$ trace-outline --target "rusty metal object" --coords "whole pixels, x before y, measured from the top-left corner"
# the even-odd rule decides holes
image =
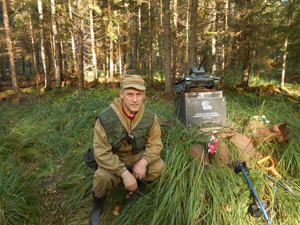
[[[198,162],[201,162],[202,158],[202,154],[203,156],[204,162],[206,163],[210,163],[210,161],[208,155],[204,154],[203,149],[204,151],[204,147],[200,144],[195,144],[190,147],[189,151],[192,155],[194,159],[195,158]]]
[[[287,121],[284,122],[284,123],[276,125],[269,127],[255,129],[248,133],[249,138],[250,138],[255,141],[268,141],[272,140],[276,138],[277,141],[280,142],[284,140],[288,141],[289,139],[288,135],[292,132],[286,128],[287,124]]]
[[[169,121],[165,120],[161,118],[158,118],[158,121],[160,125],[163,125],[168,126],[169,125]]]
[[[226,128],[220,132],[222,133],[219,134],[219,138],[222,139],[228,139],[235,135],[236,135],[237,131],[233,128],[229,127],[230,128]]]
[[[255,154],[255,149],[254,151],[253,145],[248,137],[244,135],[241,135],[237,134],[239,135],[234,135],[234,136],[230,138],[230,142],[235,145],[237,152],[238,150],[239,155],[240,155],[243,157],[249,156],[253,157]]]
[[[194,88],[190,88],[188,92],[214,92],[217,90],[213,89],[208,89],[204,87],[198,87]]]
[[[204,147],[200,144],[195,144],[190,147],[189,151],[194,159],[195,159],[199,162],[201,162],[202,158],[202,154],[203,156],[203,160],[205,164],[214,163],[218,162],[218,161],[222,164],[229,164],[231,161],[231,153],[228,147],[225,142],[219,141],[221,142],[217,143],[217,154],[213,155],[209,154],[208,155],[203,153]],[[219,157],[219,161],[217,158],[215,157]]]
[[[249,121],[247,125],[247,129],[252,130],[263,128],[265,128],[267,126],[265,122],[261,122],[256,120],[252,120],[250,121]]]
[[[231,159],[231,153],[229,148],[225,142],[221,141],[218,143],[217,144],[217,151],[219,158],[221,164],[226,164],[230,163]]]
[[[197,158],[199,155],[198,161],[202,160],[201,159],[201,157],[203,153],[204,147],[201,145],[199,144],[195,144],[191,146],[189,150],[194,158]]]

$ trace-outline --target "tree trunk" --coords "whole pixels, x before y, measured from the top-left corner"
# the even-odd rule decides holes
[[[160,28],[161,28],[160,33],[160,63],[161,61],[160,67],[161,83],[163,83],[163,31],[164,33],[163,24],[163,4],[162,0],[160,0]]]
[[[127,45],[126,40],[126,25],[124,22],[123,27],[123,73],[121,77],[122,80],[124,74],[125,76],[127,72],[126,53],[127,55],[126,49]],[[128,16],[127,10],[126,8],[127,6],[125,5],[125,1],[123,1],[123,7],[126,11],[126,12],[124,16],[125,20],[127,20]]]
[[[127,47],[126,38],[126,29],[124,29],[123,42],[124,43],[123,50],[123,57],[124,71],[124,75],[128,74],[127,73],[127,63],[126,59],[127,61],[126,55],[127,57],[127,52],[126,45]]]
[[[163,0],[164,4],[164,34],[165,62],[165,92],[170,94],[172,90],[171,75],[171,39],[170,20],[170,1],[168,0]]]
[[[136,53],[136,49],[135,40],[136,38],[133,36],[132,35],[130,39],[131,49],[130,53],[131,63],[131,67],[132,71],[134,71],[136,67],[135,66],[135,57],[134,57]],[[134,21],[132,18],[130,21],[130,26],[131,30],[134,30],[135,28]]]
[[[226,71],[226,45],[227,37],[228,19],[228,8],[229,0],[225,0],[225,7],[224,24],[224,33],[223,37],[222,52],[222,73],[221,77],[220,84],[223,84],[224,82]]]
[[[113,60],[114,56],[113,42],[112,35],[109,35],[109,43],[110,41],[109,48],[110,55],[109,59],[110,77],[110,82],[114,82],[114,64]],[[112,19],[111,17],[113,8],[112,7],[113,2],[112,0],[108,0],[108,16],[109,20],[108,31],[109,33],[112,32],[112,28],[113,24]]]
[[[152,64],[152,41],[153,43],[152,36],[152,25],[151,20],[152,20],[151,16],[152,18],[151,12],[152,4],[151,0],[149,0],[148,3],[149,22],[149,77],[151,84],[152,87],[153,85],[153,81]]]
[[[59,56],[60,72],[60,82],[65,81],[64,76],[65,68],[64,51],[63,44],[62,35],[58,35],[57,40],[57,41],[59,48]],[[61,31],[61,25],[58,19],[57,24],[58,32]],[[58,15],[55,16],[59,18],[62,16],[59,12]],[[62,4],[61,0],[59,0],[60,4]]]
[[[245,19],[245,25],[243,35],[244,50],[243,57],[243,70],[242,81],[241,83],[242,87],[247,87],[248,85],[249,80],[250,64],[251,64],[250,59],[251,50],[250,47],[250,34],[251,30],[250,25],[250,20],[248,12],[244,17]],[[248,11],[250,6],[250,1],[252,0],[246,0],[246,11]]]
[[[43,17],[42,0],[37,0],[38,6],[39,15],[40,25],[40,31],[41,47],[41,51],[43,67],[45,79],[45,86],[46,90],[49,90],[51,87],[51,82],[49,72],[47,65],[47,59],[45,45],[44,32],[44,28],[43,23],[44,25]]]
[[[174,0],[173,4],[174,16],[174,20],[173,37],[173,61],[172,78],[172,84],[175,83],[176,78],[177,66],[177,44],[176,40],[177,36],[177,22],[178,18],[177,5],[177,0]]]
[[[9,57],[6,61],[6,70],[9,70],[10,64]]]
[[[26,72],[25,69],[26,64],[25,57],[26,56],[22,55],[22,62],[23,70],[22,74],[25,75]]]
[[[79,88],[81,93],[83,93],[84,87],[84,76],[83,59],[83,33],[82,28],[83,27],[79,26],[78,31],[78,37],[79,41],[78,44],[78,64],[79,82]]]
[[[196,55],[195,57],[196,50],[196,46],[197,36],[196,38],[197,30],[197,16],[198,0],[192,0],[191,14],[190,25],[191,30],[189,38],[188,49],[188,64],[187,71],[195,65]]]
[[[122,75],[122,56],[121,49],[121,45],[120,41],[121,43],[120,34],[120,26],[118,23],[118,54],[119,64],[119,68],[120,80],[121,80],[123,76]]]
[[[29,71],[30,69],[29,73],[31,76],[32,72],[32,65],[30,57],[28,61],[29,65]]]
[[[18,82],[17,78],[15,65],[14,58],[14,52],[11,37],[9,21],[8,13],[7,8],[6,0],[2,0],[3,13],[4,27],[5,25],[6,40],[7,48],[9,52],[10,70],[11,77],[12,81],[12,85],[14,93],[20,92],[19,91]]]
[[[287,35],[285,40],[284,47],[283,62],[282,69],[281,84],[281,88],[284,88],[284,84],[286,69],[286,60],[288,52],[287,53],[288,41],[288,35]],[[294,0],[290,0],[288,11],[287,18],[287,28],[289,28],[292,19],[293,13],[293,4]]]
[[[109,54],[107,54],[106,57],[106,77],[108,80],[109,76]]]
[[[158,68],[158,67],[160,63],[159,56],[160,58],[160,42],[159,33],[159,29],[155,29],[155,41],[156,49],[155,56],[156,56],[154,60],[156,59],[155,66],[153,67],[157,68]]]
[[[40,78],[39,69],[37,64],[36,57],[35,42],[33,34],[32,22],[31,18],[30,9],[29,10],[29,21],[30,29],[31,39],[32,51],[34,66],[36,74],[36,84],[37,92],[39,92],[39,86]]]
[[[71,23],[70,30],[71,36],[72,48],[72,52],[74,68],[74,69],[76,76],[78,72],[78,68],[76,56],[76,47],[74,33],[73,29],[74,23],[72,15],[72,9],[71,0],[69,0],[69,18]]]
[[[121,45],[120,40],[121,42],[120,35],[121,34],[117,34],[119,35],[118,50],[119,66],[119,76],[120,80],[121,80],[123,76],[122,67],[123,67],[122,62],[122,56]]]
[[[64,54],[63,41],[61,37],[59,39],[59,47],[60,57],[59,55],[60,61],[60,65],[61,65],[60,67],[61,81],[64,81],[65,80],[64,76],[65,66]]]
[[[52,72],[53,67],[51,63],[51,59],[53,63],[53,53],[51,45],[52,45],[51,36],[51,32],[50,34],[50,39],[49,37],[50,46],[48,42],[48,45],[47,43],[45,47],[46,47],[47,63],[49,71],[49,75],[53,74],[53,70]],[[50,75],[50,79],[51,81],[51,77]]]
[[[138,29],[137,48],[137,70],[138,74],[142,75],[142,71],[141,70],[142,66],[141,62],[142,64],[141,57],[141,31],[142,27],[141,18],[141,8],[142,2],[140,1],[138,1]]]
[[[53,40],[53,49],[54,59],[55,77],[55,82],[56,88],[60,88],[61,86],[61,77],[60,60],[59,41],[57,28],[56,17],[55,0],[51,0],[51,16],[52,22],[51,20],[53,36],[52,34]]]
[[[94,80],[98,79],[97,78],[97,61],[96,52],[95,37],[94,32],[93,15],[93,11],[91,7],[90,9],[90,27],[91,37],[92,51],[93,63],[92,61],[93,65],[93,68],[92,66],[93,70]],[[92,0],[89,0],[91,5],[92,4],[93,4]]]
[[[49,66],[49,70],[50,76],[54,73],[55,74],[55,60],[54,51],[55,53],[53,41],[53,36],[51,32],[49,32],[49,40],[50,44],[50,48],[49,50],[49,45],[46,47],[48,47],[49,59],[53,60],[52,61],[52,68],[51,66],[51,62],[50,60]],[[52,71],[52,69],[54,66],[54,72]],[[51,59],[50,57],[51,54]]]
[[[1,60],[0,62],[0,66],[2,78],[2,82],[5,82],[5,75],[3,65]]]
[[[80,24],[78,27],[77,33],[78,33],[78,66],[79,84],[79,88],[80,94],[82,97],[84,90],[84,74],[83,55],[83,45],[84,47],[83,40],[83,25],[82,14],[82,10],[81,6],[82,2],[80,0],[76,3],[78,3],[77,7],[79,12],[80,18]]]
[[[189,64],[189,17],[190,19],[189,12],[190,4],[190,0],[188,0],[188,8],[187,12],[186,27],[186,50],[185,54],[186,64],[186,74],[189,74],[190,67]]]
[[[212,9],[213,13],[212,11],[213,16],[212,31],[213,32],[212,39],[212,58],[211,56],[212,60],[212,74],[210,75],[215,76],[216,74],[216,69],[217,71],[216,64],[216,37],[215,32],[216,34],[216,0],[213,0],[212,3]]]

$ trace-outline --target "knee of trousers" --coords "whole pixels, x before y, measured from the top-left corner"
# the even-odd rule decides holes
[[[147,174],[146,175],[144,179],[142,180],[147,181],[153,181],[159,178],[161,175],[164,165],[164,161],[162,159],[158,159],[158,160],[153,163],[152,163],[149,165],[148,166],[150,172]]]
[[[118,176],[110,173],[106,170],[98,167],[99,168],[95,171],[93,183],[93,191],[96,197],[99,198],[103,196],[113,189],[121,182],[121,178]]]

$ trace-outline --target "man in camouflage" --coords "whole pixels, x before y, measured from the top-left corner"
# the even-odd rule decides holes
[[[121,82],[120,98],[116,99],[97,116],[94,132],[94,153],[95,159],[99,168],[95,171],[93,185],[93,193],[94,205],[90,217],[90,224],[94,225],[99,224],[103,211],[106,195],[110,191],[118,185],[122,180],[125,187],[128,191],[134,191],[138,188],[137,179],[145,181],[153,181],[160,177],[165,162],[160,157],[160,153],[163,147],[161,140],[161,132],[156,114],[148,107],[143,104],[146,90],[146,84],[140,75],[125,75]],[[148,167],[149,172],[145,173]]]

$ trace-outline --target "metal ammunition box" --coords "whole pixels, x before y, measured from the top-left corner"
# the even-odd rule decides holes
[[[226,98],[222,96],[222,91],[216,91],[214,92],[204,92],[182,93],[177,95],[176,94],[174,98],[175,114],[180,121],[187,127],[188,126],[198,127],[204,124],[213,123],[217,124],[218,123],[226,122]]]

